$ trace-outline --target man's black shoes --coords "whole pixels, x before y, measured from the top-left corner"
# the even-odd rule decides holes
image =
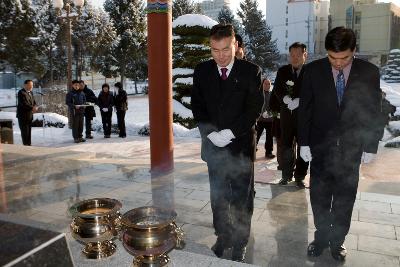
[[[86,139],[93,139],[93,136],[91,135],[86,135]]]
[[[288,178],[283,178],[277,183],[280,185],[287,185],[289,181],[290,182],[292,179],[291,178],[287,179]]]
[[[217,241],[211,248],[211,249],[218,258],[221,258],[223,255],[225,248],[223,242],[217,239]]]
[[[305,187],[305,183],[302,181],[304,180],[296,179],[296,186],[301,189],[304,189]]]
[[[274,157],[276,156],[271,153],[265,153],[265,158],[270,159],[276,158]]]
[[[346,255],[347,255],[347,251],[344,245],[340,245],[342,246],[335,247],[331,247],[331,254],[334,259],[341,262],[345,261]]]
[[[311,257],[317,257],[321,255],[323,251],[327,246],[322,244],[318,243],[314,240],[308,246],[307,251],[307,255]]]
[[[234,247],[232,250],[232,261],[240,262],[244,262],[245,261],[246,247],[242,247],[238,248]]]

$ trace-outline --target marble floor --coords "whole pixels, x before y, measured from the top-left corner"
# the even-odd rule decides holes
[[[183,250],[192,253],[215,257],[210,248],[215,242],[212,224],[212,216],[209,198],[209,186],[206,165],[199,160],[199,151],[177,139],[176,144],[183,152],[175,153],[175,170],[171,175],[152,177],[149,171],[149,160],[143,147],[139,147],[137,153],[129,157],[114,157],[110,154],[76,150],[68,148],[52,148],[26,147],[15,145],[1,145],[0,184],[0,212],[15,219],[26,219],[46,224],[48,229],[68,234],[71,220],[68,210],[72,205],[81,200],[99,197],[115,198],[122,202],[122,213],[134,208],[147,205],[154,205],[174,207],[178,215],[177,222],[186,233],[186,246]],[[306,253],[307,244],[313,239],[313,219],[309,201],[308,189],[302,190],[292,186],[282,186],[270,184],[256,184],[255,210],[252,221],[252,231],[245,262],[259,266],[338,266],[327,251],[317,259],[307,258]],[[345,244],[349,251],[347,259],[343,266],[400,266],[400,191],[397,195],[363,191],[359,191],[354,209],[351,228]],[[229,250],[223,257],[229,259]]]

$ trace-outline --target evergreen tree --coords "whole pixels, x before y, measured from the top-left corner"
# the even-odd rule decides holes
[[[38,52],[34,46],[37,40],[33,18],[35,16],[29,0],[22,0],[18,1],[14,0],[6,0],[1,2],[0,7],[1,14],[0,19],[0,36],[1,40],[0,59],[12,66],[15,72],[25,71],[27,72],[32,71],[40,74],[43,70],[37,60]]]
[[[143,62],[143,58],[147,58],[146,51],[146,36],[145,36],[147,27],[146,22],[146,15],[143,3],[141,0],[133,0],[129,1],[121,0],[106,0],[104,6],[105,10],[109,15],[116,32],[116,44],[113,45],[112,54],[118,64],[117,69],[121,76],[121,81],[124,82],[125,77],[132,78],[137,74],[132,71],[142,68]]]
[[[243,38],[246,49],[246,59],[259,65],[265,72],[276,68],[276,62],[280,56],[276,44],[276,40],[272,40],[272,32],[270,28],[263,17],[262,12],[258,8],[258,4],[256,0],[243,0],[240,4],[240,8],[238,11],[238,15],[241,19],[244,30],[244,34]]]
[[[384,68],[384,72],[383,79],[387,82],[392,83],[396,83],[400,82],[400,49],[392,49],[389,54],[389,58],[387,64]]]
[[[222,24],[232,24],[236,33],[240,33],[241,31],[241,29],[239,21],[236,19],[235,18],[230,8],[229,7],[224,5],[222,9],[220,11],[218,15],[218,22]]]
[[[189,14],[201,14],[201,10],[200,5],[195,3],[191,0],[173,0],[172,9],[172,19],[174,20],[178,17],[182,15]]]
[[[187,14],[177,18],[173,23],[173,67],[173,88],[174,94],[173,98],[187,108],[191,110],[190,101],[191,90],[193,85],[193,73],[196,65],[201,62],[211,58],[210,48],[208,46],[210,30],[213,25],[217,24],[217,22],[206,16],[198,14]],[[183,118],[174,112],[173,120],[188,128],[192,128],[196,126],[194,122],[193,118]],[[187,26],[185,21],[197,22],[195,26]]]
[[[40,54],[38,59],[45,70],[45,79],[49,80],[51,85],[53,84],[54,76],[53,77],[54,63],[54,51],[56,48],[56,41],[60,28],[57,18],[56,11],[52,4],[52,0],[36,0],[34,10],[35,15],[34,20],[37,35],[38,39],[37,46],[37,50]]]

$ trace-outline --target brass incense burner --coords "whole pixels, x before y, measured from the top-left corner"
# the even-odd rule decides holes
[[[166,265],[170,260],[167,254],[170,251],[175,248],[182,248],[184,244],[183,238],[184,234],[182,230],[176,225],[175,221],[177,215],[175,211],[166,210],[150,206],[131,209],[123,215],[121,221],[123,247],[132,255],[134,256],[133,265],[135,267],[157,267]]]
[[[69,210],[73,218],[72,222],[70,225],[72,237],[79,241],[85,243],[85,246],[82,251],[86,256],[87,258],[94,259],[104,258],[113,254],[116,250],[116,246],[112,240],[117,236],[120,228],[120,222],[121,216],[119,211],[122,206],[118,200],[106,198],[96,198],[94,199],[84,200],[72,206]]]

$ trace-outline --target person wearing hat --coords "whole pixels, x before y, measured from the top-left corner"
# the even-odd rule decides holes
[[[124,138],[126,137],[125,117],[126,111],[128,109],[127,94],[122,85],[120,82],[118,82],[114,84],[114,85],[116,89],[116,92],[114,96],[114,103],[116,110],[118,124],[119,132],[119,137]]]

